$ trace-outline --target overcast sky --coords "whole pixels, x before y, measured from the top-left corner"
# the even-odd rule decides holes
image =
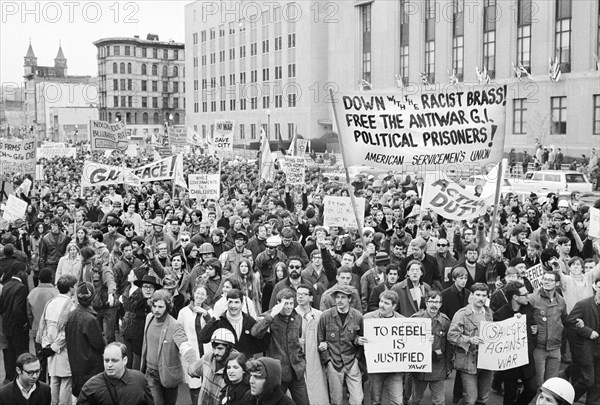
[[[68,66],[68,74],[97,76],[96,48],[92,43],[100,38],[113,37],[132,37],[136,34],[145,39],[148,33],[158,34],[161,41],[173,40],[177,42],[184,42],[184,6],[192,1],[167,0],[126,1],[9,1],[1,0],[0,5],[0,80],[3,84],[23,82],[23,65],[30,38],[39,66],[53,66],[60,40]]]

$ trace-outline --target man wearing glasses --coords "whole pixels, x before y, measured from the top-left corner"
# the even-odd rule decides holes
[[[450,277],[451,269],[459,263],[449,250],[449,241],[445,238],[441,238],[437,240],[437,250],[434,257],[435,257],[438,266],[438,270],[443,282],[444,287],[448,287],[453,283]]]
[[[269,305],[269,309],[274,308],[278,302],[277,297],[280,292],[286,289],[290,289],[295,292],[302,283],[312,285],[315,290],[315,295],[318,299],[317,304],[320,300],[320,298],[325,289],[317,283],[313,283],[307,277],[302,277],[303,267],[299,257],[290,257],[288,263],[288,269],[289,273],[288,277],[280,281],[274,286]]]
[[[0,403],[5,404],[14,404],[25,403],[35,405],[50,405],[51,401],[51,391],[49,385],[39,381],[38,380],[41,370],[41,366],[37,357],[30,353],[22,353],[16,360],[16,368],[17,376],[12,383],[6,385],[0,389]]]
[[[537,388],[536,370],[533,355],[535,344],[534,337],[537,333],[537,326],[533,314],[533,309],[529,303],[529,293],[524,283],[517,281],[510,281],[503,290],[508,303],[496,311],[492,317],[495,322],[502,321],[510,318],[526,316],[528,351],[528,363],[522,366],[500,372],[504,385],[504,399],[505,403],[514,404],[527,404],[536,396]],[[518,380],[522,380],[523,390],[519,395],[518,392]]]
[[[543,276],[541,282],[542,286],[529,297],[529,303],[533,307],[535,322],[538,326],[537,343],[533,353],[536,369],[538,386],[549,378],[558,377],[561,359],[561,345],[563,332],[564,328],[563,324],[567,317],[566,303],[564,299],[556,290],[560,283],[560,275],[558,271],[548,271]]]
[[[285,254],[278,249],[278,247],[281,243],[281,238],[278,236],[272,236],[267,239],[266,246],[266,250],[262,252],[256,257],[255,266],[256,271],[260,272],[263,280],[269,280],[272,278],[276,264],[280,262],[286,262],[288,258]]]
[[[442,297],[440,291],[430,291],[425,298],[426,309],[418,311],[411,318],[427,318],[431,319],[433,340],[432,345],[432,371],[429,373],[417,373],[413,374],[413,379],[411,404],[420,405],[428,385],[431,392],[431,400],[433,405],[444,405],[445,401],[444,390],[445,380],[451,372],[451,366],[450,345],[447,341],[447,335],[450,324],[450,319],[444,314],[439,311],[442,304]]]

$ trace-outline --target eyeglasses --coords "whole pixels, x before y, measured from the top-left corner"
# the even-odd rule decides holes
[[[437,246],[440,247],[447,247],[448,245],[449,244],[444,244],[438,243]]]
[[[542,278],[542,281],[545,282],[556,282],[555,278],[549,279],[551,278],[544,278],[546,277]]]
[[[319,255],[319,256],[316,255],[311,258],[313,259],[322,259],[322,256]]]
[[[41,369],[27,371],[29,370],[21,370],[29,376],[32,377],[36,375],[39,375],[41,371]]]
[[[303,267],[300,265],[289,265],[289,267],[288,265],[289,269],[300,269]]]
[[[189,239],[181,239],[182,242],[188,242],[191,240]]]
[[[147,290],[155,290],[155,286],[151,285],[144,285],[143,284],[142,289]]]

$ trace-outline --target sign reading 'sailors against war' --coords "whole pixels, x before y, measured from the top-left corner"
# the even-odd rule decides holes
[[[452,92],[427,93],[403,97],[396,94],[375,94],[365,93],[335,95],[337,101],[334,105],[347,165],[364,165],[397,170],[403,165],[405,170],[425,169],[434,170],[445,164],[485,164],[498,161],[503,157],[505,110],[507,94],[507,86],[492,86],[483,88]]]

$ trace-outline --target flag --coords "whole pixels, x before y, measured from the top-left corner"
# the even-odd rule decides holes
[[[186,140],[187,144],[190,145],[196,146],[197,145],[202,145],[201,138],[200,134],[199,134],[190,126],[187,127]]]
[[[495,195],[496,191],[496,187],[498,175],[499,163],[492,167],[490,171],[485,175],[486,180],[488,180],[484,186],[481,195],[482,198],[488,198]],[[502,161],[502,170],[500,184],[501,188],[504,182],[506,172],[506,168],[508,165],[508,159],[504,158]]]
[[[476,66],[476,73],[478,80],[479,84],[487,84],[490,82],[490,78],[487,71],[487,69],[485,66],[482,71],[479,66]]]
[[[551,81],[554,82],[558,82],[560,79],[562,73],[560,67],[560,65],[557,58],[553,59],[549,57],[549,70],[548,74]]]
[[[405,86],[403,86],[403,81],[400,75],[399,74],[395,74],[395,78],[397,87],[401,89]]]
[[[297,152],[296,151],[296,147],[297,131],[294,131],[294,134],[291,140],[291,142],[288,149],[285,154],[291,156],[295,156]]]
[[[182,187],[182,188],[187,190],[189,188],[188,187],[183,174],[183,157],[180,153],[176,157],[175,175],[174,180],[174,185]]]
[[[269,142],[262,126],[260,130],[261,138],[261,153],[260,172],[260,176],[261,180],[270,181],[274,181],[274,162],[272,158]]]
[[[420,72],[420,76],[422,84],[424,85],[428,85],[430,84],[429,81],[428,74],[424,72]]]
[[[449,77],[449,84],[451,85],[455,85],[459,83],[459,82],[454,70],[453,70],[451,74],[450,72],[447,68],[447,72]]]

